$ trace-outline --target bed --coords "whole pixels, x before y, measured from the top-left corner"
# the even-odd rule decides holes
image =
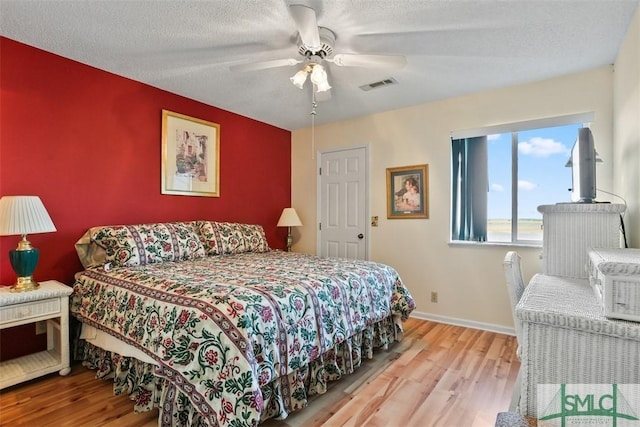
[[[182,222],[95,227],[88,230],[76,243],[76,250],[85,269],[77,274],[70,305],[71,314],[80,321],[81,326],[75,349],[75,357],[97,372],[98,378],[113,378],[115,394],[129,393],[137,412],[159,407],[159,426],[254,426],[269,418],[286,418],[288,414],[305,406],[312,395],[325,392],[328,383],[354,371],[364,359],[373,357],[374,347],[385,348],[402,337],[402,323],[415,307],[414,301],[395,270],[387,265],[369,261],[318,258],[314,256],[270,249],[260,225],[208,221]]]

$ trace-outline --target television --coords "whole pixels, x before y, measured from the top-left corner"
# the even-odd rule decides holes
[[[571,150],[571,156],[566,166],[572,168],[572,176],[571,201],[577,203],[594,203],[596,196],[596,162],[600,160],[595,149],[592,133],[590,129],[586,127],[578,130],[578,137]]]

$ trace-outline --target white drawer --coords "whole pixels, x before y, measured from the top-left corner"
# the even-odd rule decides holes
[[[601,305],[604,304],[603,299],[603,292],[601,278],[590,275],[589,280],[589,282],[597,298]]]
[[[640,249],[604,249],[598,248],[589,250],[587,267],[590,277],[590,282],[603,307],[603,314],[607,317],[640,322]]]
[[[38,317],[45,315],[60,313],[61,309],[61,305],[60,298],[53,298],[44,300],[12,305],[0,307],[0,325],[2,325],[15,321]]]

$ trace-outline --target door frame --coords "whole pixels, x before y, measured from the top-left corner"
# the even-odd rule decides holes
[[[320,169],[322,165],[322,159],[324,154],[361,149],[365,149],[365,176],[364,181],[365,202],[363,208],[365,215],[365,244],[364,248],[365,252],[365,260],[369,260],[371,251],[371,234],[370,211],[371,197],[370,172],[371,152],[369,143],[335,147],[317,150],[316,161],[316,223],[315,227],[316,231],[316,254],[320,257],[322,244],[322,232],[319,225],[321,220],[322,208],[322,195]]]

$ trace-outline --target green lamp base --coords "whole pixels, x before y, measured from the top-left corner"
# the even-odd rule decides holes
[[[17,276],[17,281],[10,289],[11,292],[22,292],[31,291],[37,289],[40,285],[31,277],[34,271],[38,261],[39,255],[39,249],[34,248],[23,250],[13,250],[9,251],[9,256],[12,267]]]

